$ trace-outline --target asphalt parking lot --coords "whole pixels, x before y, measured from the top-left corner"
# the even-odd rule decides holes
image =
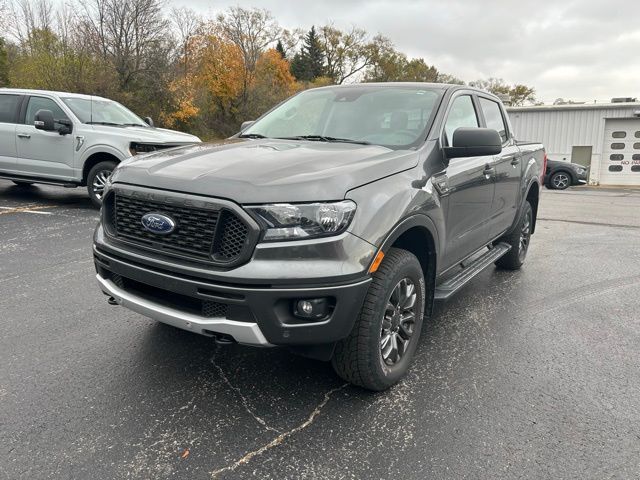
[[[640,478],[640,190],[575,188],[559,193],[544,190],[539,223],[525,267],[515,274],[488,268],[449,303],[439,305],[424,328],[416,360],[406,380],[386,393],[372,394],[343,384],[327,364],[299,358],[281,350],[215,346],[212,340],[158,324],[120,307],[109,306],[95,283],[90,240],[98,216],[83,191],[41,186],[25,189],[0,181],[0,478],[16,479],[313,478],[325,479],[568,478]]]

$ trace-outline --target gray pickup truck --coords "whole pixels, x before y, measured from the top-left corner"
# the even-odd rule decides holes
[[[425,319],[430,317],[434,301],[446,299],[490,264],[513,271],[523,264],[535,226],[546,155],[541,144],[516,142],[506,112],[496,96],[464,86],[414,83],[391,83],[326,87],[298,93],[254,122],[245,122],[241,133],[220,144],[200,144],[151,153],[122,162],[113,173],[105,189],[100,223],[95,232],[93,249],[98,283],[110,301],[175,327],[214,337],[217,342],[283,347],[312,358],[331,361],[339,376],[370,390],[383,390],[394,384],[408,371]]]

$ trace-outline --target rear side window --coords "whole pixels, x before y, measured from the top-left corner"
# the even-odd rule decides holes
[[[2,94],[0,97],[0,123],[16,123],[16,119],[17,107],[20,100],[20,95],[14,95]]]
[[[447,142],[450,146],[452,141],[455,130],[462,127],[479,127],[479,125],[476,113],[471,96],[467,95],[463,95],[454,99],[445,124],[445,132]]]
[[[480,103],[486,122],[487,129],[488,128],[496,130],[500,135],[503,143],[507,141],[508,138],[506,126],[501,111],[499,104],[493,101],[484,98],[480,98]]]
[[[25,123],[28,125],[33,125],[35,120],[36,113],[40,110],[48,110],[52,111],[54,119],[56,120],[56,126],[57,128],[61,126],[57,121],[61,119],[65,119],[68,120],[68,117],[57,103],[51,99],[43,97],[30,97],[25,118]]]

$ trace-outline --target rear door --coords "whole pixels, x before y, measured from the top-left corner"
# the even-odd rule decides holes
[[[487,219],[489,218],[494,192],[493,172],[491,168],[493,157],[480,156],[451,159],[446,169],[448,205],[447,210],[445,268],[452,266],[483,246],[489,239],[489,229]],[[462,93],[454,97],[450,102],[449,110],[446,116],[441,143],[448,146],[456,129],[462,127],[477,128],[481,125],[476,103],[471,93]]]
[[[17,163],[16,140],[16,125],[22,96],[17,94],[12,94],[2,93],[0,96],[0,171],[9,172],[15,172]]]
[[[41,96],[30,96],[27,101],[26,108],[23,107],[24,115],[23,122],[16,128],[17,144],[18,167],[22,173],[38,176],[64,179],[73,177],[74,153],[74,145],[73,134],[62,135],[57,131],[49,132],[36,129],[34,125],[35,115],[38,110],[51,110],[56,121],[62,119],[69,120],[69,117],[58,103],[52,98]],[[56,122],[56,127],[59,128],[63,126]]]
[[[493,164],[495,171],[495,191],[488,220],[489,224],[489,235],[491,239],[496,238],[511,227],[518,210],[522,169],[522,162],[520,149],[516,145],[513,136],[509,130],[504,111],[499,103],[490,98],[479,95],[479,103],[485,126],[498,131],[502,139],[502,152],[493,158]]]

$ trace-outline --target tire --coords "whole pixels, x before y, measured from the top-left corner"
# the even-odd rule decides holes
[[[503,242],[509,244],[511,248],[509,252],[496,261],[495,265],[501,268],[509,270],[518,270],[524,263],[530,242],[531,234],[531,230],[533,223],[533,210],[529,202],[525,201],[524,208],[517,226],[510,234],[496,241],[496,243]]]
[[[372,391],[382,391],[397,383],[406,373],[410,365],[418,343],[422,326],[425,301],[425,283],[421,266],[417,258],[411,253],[405,250],[393,248],[386,254],[379,268],[374,274],[358,318],[350,335],[345,339],[337,343],[332,362],[333,368],[340,377],[351,383]],[[396,353],[393,350],[393,345],[397,345]]]
[[[117,163],[113,161],[104,161],[98,163],[91,168],[87,177],[87,188],[89,196],[94,206],[100,208],[102,201],[102,194],[105,182],[115,168]]]
[[[572,183],[571,175],[564,171],[560,171],[553,174],[550,178],[549,183],[549,187],[553,189],[559,190],[563,190],[569,187]]]
[[[20,187],[25,187],[32,186],[34,182],[25,181],[13,180],[11,181],[16,185]]]

